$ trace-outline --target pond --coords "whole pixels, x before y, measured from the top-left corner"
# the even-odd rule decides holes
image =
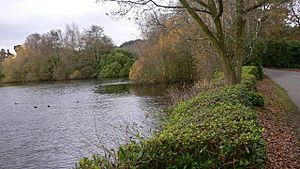
[[[98,145],[104,145],[111,148],[123,143],[127,136],[128,131],[136,132],[140,131],[146,136],[156,129],[160,121],[159,112],[168,106],[168,101],[165,96],[167,86],[145,87],[132,85],[128,80],[104,80],[100,81],[74,81],[43,83],[36,83],[13,86],[0,86],[0,168],[21,169],[38,169],[42,168],[47,169],[69,168],[74,167],[79,158],[86,156],[88,157],[95,153],[101,153],[102,149]]]

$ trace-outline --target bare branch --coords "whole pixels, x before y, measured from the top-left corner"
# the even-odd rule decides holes
[[[116,2],[120,4],[124,3],[122,4],[136,5],[143,6],[148,4],[152,4],[157,7],[160,8],[171,9],[175,9],[184,10],[185,8],[181,6],[176,6],[164,5],[156,3],[154,0],[140,0],[136,1],[128,0],[108,0],[112,2]],[[211,15],[213,14],[210,11],[206,10],[204,10],[196,8],[192,8],[194,11],[199,12],[207,13]]]
[[[245,9],[245,13],[251,12],[252,11],[264,5],[266,5],[270,3],[276,3],[281,4],[289,2],[291,0],[278,0],[274,1],[270,0],[261,0],[261,1],[257,3],[252,6],[249,7]]]
[[[223,13],[223,1],[222,0],[218,0],[218,12],[216,16],[214,17],[216,18],[220,18]]]
[[[204,23],[202,19],[193,9],[188,3],[186,0],[179,0],[183,6],[187,9],[188,13],[193,17],[202,30],[207,36],[212,43],[214,47],[215,47],[219,54],[219,51],[222,57],[225,56],[225,55],[222,50],[219,42],[216,37],[206,24]]]
[[[263,0],[257,3],[252,6],[251,6],[246,9],[245,10],[246,13],[250,12],[268,3],[270,1],[268,0]]]
[[[202,6],[207,9],[211,11],[212,9],[209,7],[210,6],[201,0],[194,0],[194,1]]]

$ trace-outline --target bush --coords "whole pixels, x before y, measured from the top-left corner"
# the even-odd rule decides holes
[[[256,75],[257,78],[260,79],[263,77],[263,66],[262,59],[260,55],[259,56],[258,52],[261,51],[256,48],[257,49],[252,49],[250,47],[246,48],[244,56],[245,56],[243,60],[243,63],[244,67],[251,66],[255,66],[257,70]],[[252,50],[254,51],[251,51]]]
[[[176,34],[171,36],[178,40],[172,41],[166,40],[162,42],[158,42],[150,46],[150,45],[145,48],[143,53],[134,64],[130,72],[129,79],[137,83],[150,84],[166,83],[181,82],[193,81],[195,72],[194,70],[195,66],[195,61],[192,53],[190,49],[181,39],[181,37]]]
[[[0,79],[1,81],[4,77],[4,74],[3,69],[1,63],[0,64]]]
[[[150,138],[139,142],[133,142],[130,144],[120,147],[117,154],[117,160],[113,164],[119,168],[202,168],[206,169],[217,168],[263,168],[265,157],[265,145],[261,135],[262,130],[259,126],[257,120],[257,114],[253,106],[263,106],[263,99],[255,90],[255,67],[248,67],[243,69],[243,80],[242,84],[231,86],[227,86],[202,93],[187,101],[181,103],[173,109],[169,119],[163,125],[162,130]]]
[[[78,70],[76,70],[70,75],[70,79],[80,79],[82,77],[82,73]]]
[[[98,78],[103,78],[120,77],[124,77],[128,76],[130,69],[134,61],[134,55],[130,52],[127,50],[117,48],[119,49],[114,49],[113,51],[103,58],[101,62],[98,67]]]
[[[298,41],[279,40],[269,40],[258,43],[255,48],[256,52],[255,51],[256,58],[261,58],[263,66],[269,67],[290,68],[300,68],[300,54],[299,56],[300,50],[300,42]]]
[[[254,49],[248,48],[246,48],[245,53],[246,51],[243,65],[255,66],[257,67],[258,75],[259,78],[262,78],[263,73],[262,70],[263,66],[267,67],[290,68],[300,68],[300,43],[299,41],[281,40],[266,40],[256,43],[253,48]],[[251,49],[254,52],[250,52]]]
[[[169,122],[165,126],[161,133],[150,139],[138,144],[134,143],[124,147],[124,153],[120,152],[121,155],[126,154],[124,160],[120,159],[121,167],[133,166],[139,168],[157,168],[158,166],[162,168],[234,168],[258,168],[262,166],[264,155],[264,146],[261,138],[259,135],[260,130],[257,126],[255,111],[248,107],[242,104],[225,103],[221,105],[203,108],[197,110],[193,107],[186,107],[186,105],[180,105],[172,115]],[[139,156],[132,156],[132,154],[143,154]]]
[[[97,155],[93,155],[91,159],[85,157],[80,159],[78,163],[77,165],[76,163],[75,169],[94,169],[109,168],[113,168],[113,164],[105,158],[101,156]]]

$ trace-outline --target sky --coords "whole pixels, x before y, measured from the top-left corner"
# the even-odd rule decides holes
[[[66,25],[74,23],[78,24],[81,29],[88,28],[92,25],[98,25],[104,27],[104,33],[110,37],[111,37],[115,44],[119,45],[126,41],[133,40],[140,37],[138,26],[133,23],[135,22],[127,18],[117,19],[111,16],[110,13],[113,9],[117,9],[117,5],[113,2],[107,3],[96,3],[95,0],[0,0],[0,48],[9,49],[13,52],[13,46],[20,44],[23,44],[27,36],[33,33],[40,33],[40,34],[48,32],[53,29],[59,29],[64,30]]]

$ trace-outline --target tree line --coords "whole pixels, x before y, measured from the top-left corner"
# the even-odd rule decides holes
[[[2,65],[2,77],[4,77],[3,81],[9,82],[40,81],[74,79],[80,79],[100,77],[115,77],[128,75],[130,65],[133,61],[133,54],[125,50],[119,49],[117,50],[110,37],[105,35],[102,27],[94,25],[84,31],[80,31],[77,24],[70,24],[72,25],[67,25],[64,31],[57,29],[52,30],[49,32],[42,34],[35,33],[28,36],[27,37],[23,45],[15,45],[16,57],[7,58]],[[108,62],[108,56],[115,57],[115,59]],[[115,69],[111,72],[110,68]],[[122,62],[118,60],[123,59]],[[119,73],[121,69],[122,73]]]

